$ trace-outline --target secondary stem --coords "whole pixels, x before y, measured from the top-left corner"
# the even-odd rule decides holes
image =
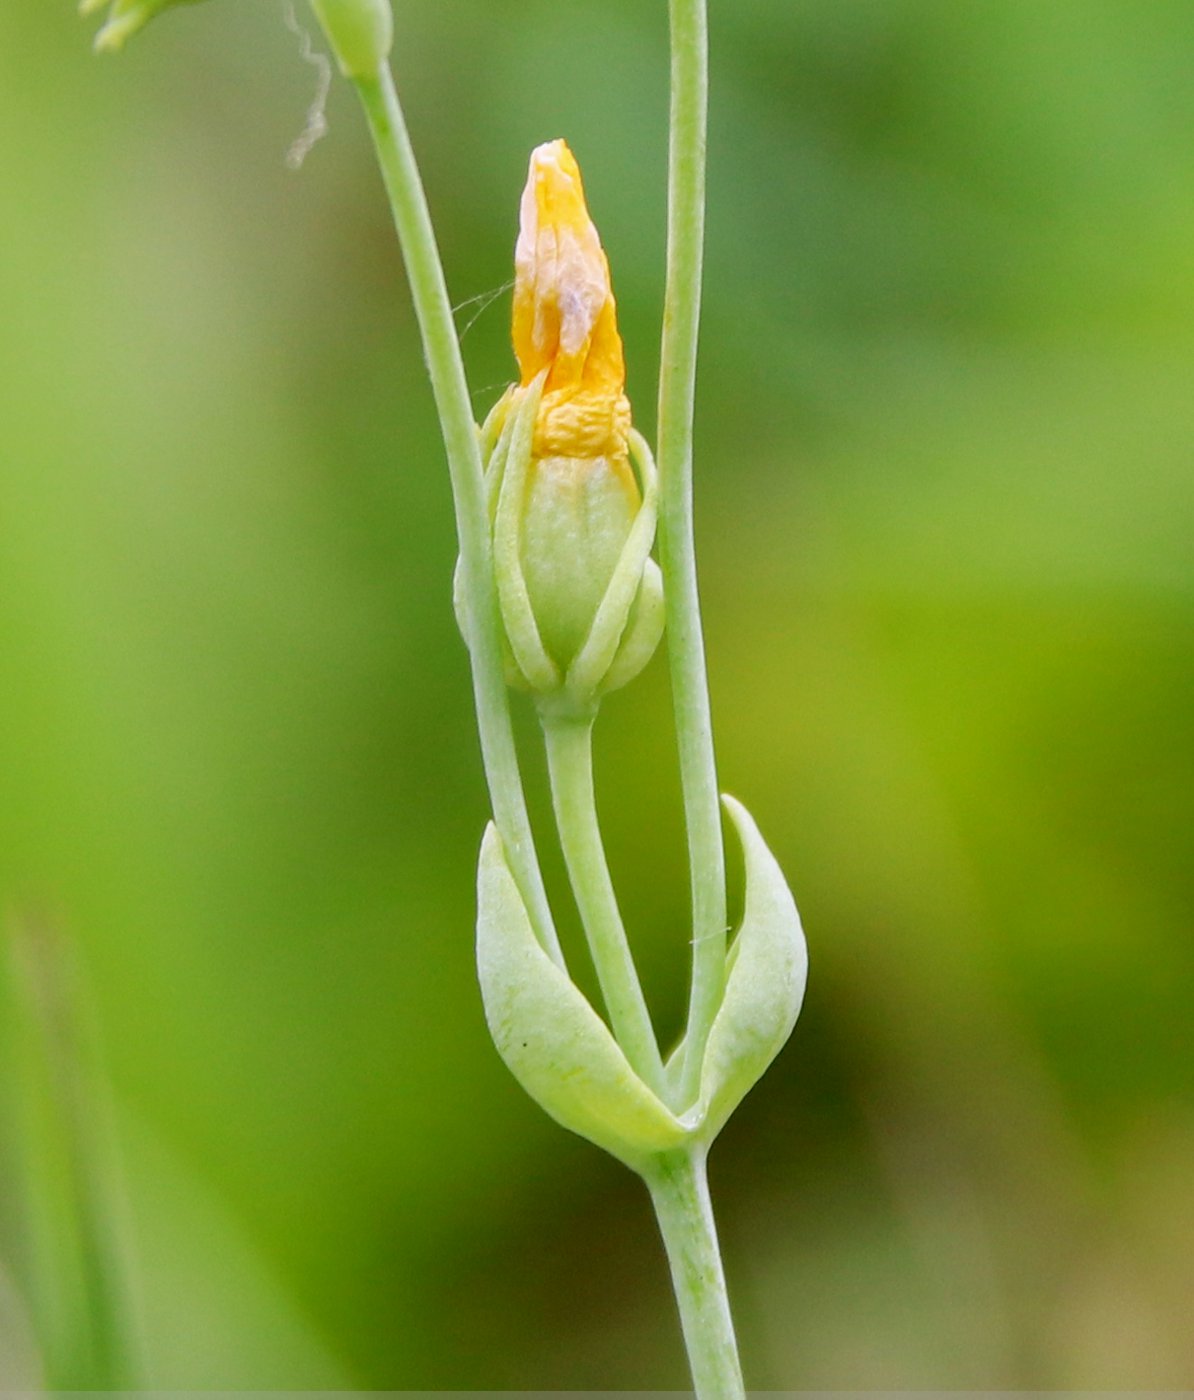
[[[615,1036],[635,1070],[660,1096],[664,1095],[664,1070],[654,1030],[637,975],[607,863],[596,810],[592,762],[592,718],[544,717],[543,722],[554,810],[570,880]]]
[[[373,76],[354,79],[369,124],[404,257],[447,453],[461,554],[462,583],[469,621],[469,647],[479,736],[495,822],[539,941],[561,967],[563,958],[539,868],[519,771],[501,655],[499,607],[494,579],[480,449],[450,303],[428,207],[397,93],[388,67],[384,66]]]
[[[669,1261],[696,1393],[698,1400],[737,1400],[745,1394],[707,1181],[704,1151],[672,1153],[658,1158],[646,1176]]]
[[[658,435],[660,490],[659,546],[666,583],[668,649],[689,850],[693,937],[693,969],[680,1105],[695,1100],[707,1036],[723,994],[727,923],[724,854],[707,676],[695,562],[692,493],[692,447],[704,229],[707,110],[707,28],[705,0],[671,0],[672,80],[669,164],[668,263],[662,346]]]

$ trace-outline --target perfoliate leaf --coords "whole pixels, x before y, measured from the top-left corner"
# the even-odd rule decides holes
[[[605,1025],[582,994],[538,944],[495,828],[489,825],[483,842],[479,864],[477,946],[478,972],[488,1025],[499,1054],[526,1092],[559,1124],[586,1138],[636,1170],[650,1157],[683,1144],[688,1132],[635,1072]]]
[[[710,1142],[745,1095],[760,1078],[789,1037],[801,1009],[807,978],[807,947],[797,909],[784,876],[747,810],[731,796],[722,799],[742,844],[745,861],[746,893],[742,925],[728,957],[729,972],[723,1001],[712,1026],[702,1068],[700,1098],[696,1112],[684,1116],[703,1139]]]

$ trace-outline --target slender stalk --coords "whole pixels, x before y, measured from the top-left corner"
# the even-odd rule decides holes
[[[419,172],[390,70],[384,65],[375,75],[353,79],[367,118],[401,244],[448,457],[461,555],[461,574],[469,625],[469,648],[480,741],[495,822],[540,943],[562,968],[563,958],[539,868],[519,770],[501,654],[499,608],[493,573],[480,448],[447,288]]]
[[[706,1041],[723,993],[727,923],[724,854],[706,667],[695,563],[692,492],[692,446],[704,231],[707,106],[707,28],[705,0],[671,0],[672,80],[669,169],[668,263],[662,344],[658,435],[660,490],[659,546],[666,583],[668,648],[689,850],[693,937],[693,971],[681,1091],[682,1105],[695,1100]]]
[[[663,1098],[664,1094],[664,1071],[658,1045],[633,960],[608,867],[596,810],[592,761],[592,718],[542,717],[555,815],[569,876],[616,1039],[636,1072]]]
[[[646,1175],[668,1258],[696,1393],[698,1400],[738,1400],[745,1394],[707,1181],[705,1152],[696,1150],[659,1157]]]

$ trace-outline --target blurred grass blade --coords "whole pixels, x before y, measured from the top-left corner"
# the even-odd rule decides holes
[[[12,1084],[23,1192],[22,1209],[31,1301],[50,1390],[132,1388],[137,1382],[131,1309],[128,1293],[108,1097],[80,977],[68,939],[52,921],[24,912],[8,920],[7,996],[14,1075]]]

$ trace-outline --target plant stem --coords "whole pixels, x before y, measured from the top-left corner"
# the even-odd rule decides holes
[[[693,934],[693,971],[681,1091],[681,1107],[696,1099],[705,1044],[724,989],[727,920],[724,852],[705,656],[696,573],[692,497],[692,446],[704,231],[708,66],[706,0],[671,0],[672,83],[669,164],[668,263],[662,344],[658,434],[661,561],[666,582],[667,638],[689,851]]]
[[[447,453],[461,556],[461,576],[469,625],[469,650],[480,742],[495,822],[539,942],[562,968],[564,962],[537,860],[517,759],[501,653],[499,607],[493,572],[480,447],[444,275],[419,172],[390,70],[384,64],[375,75],[353,79],[368,121],[402,249]]]
[[[705,1152],[695,1149],[658,1157],[646,1176],[668,1257],[695,1389],[698,1400],[738,1400],[745,1394],[707,1181]]]
[[[663,1098],[665,1081],[662,1060],[621,917],[604,850],[596,809],[592,761],[592,717],[542,716],[554,810],[568,872],[615,1037],[638,1075]]]

